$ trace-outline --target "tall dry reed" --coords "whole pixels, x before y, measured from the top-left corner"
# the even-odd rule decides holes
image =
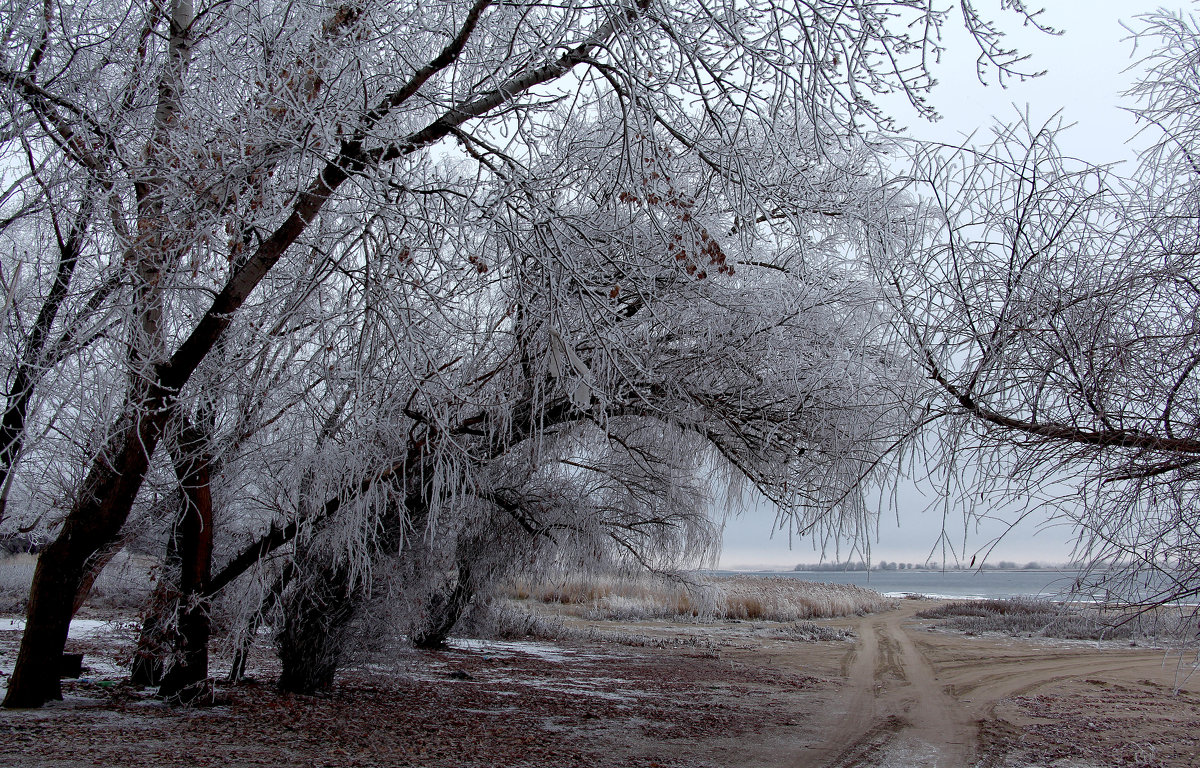
[[[802,581],[787,577],[734,576],[696,576],[672,579],[647,575],[633,576],[569,574],[535,583],[519,582],[510,586],[506,593],[509,598],[568,606],[570,612],[588,618],[620,620],[664,619],[705,621],[718,620],[738,620],[791,621],[859,615],[884,609],[896,603],[874,591],[855,586]]]

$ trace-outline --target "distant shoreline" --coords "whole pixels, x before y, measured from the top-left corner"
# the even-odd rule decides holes
[[[809,571],[783,570],[714,570],[698,572],[716,577],[735,575],[769,578],[785,578],[827,583],[853,585],[876,591],[890,598],[903,598],[914,594],[937,600],[964,600],[1030,598],[1076,603],[1089,603],[1099,605],[1119,605],[1113,595],[1099,584],[1079,583],[1080,576],[1088,572],[1077,568],[1007,569],[993,569],[952,569],[942,570],[915,569],[891,570],[831,570]],[[1188,601],[1167,601],[1171,605],[1183,606],[1196,605],[1196,600]]]
[[[719,570],[701,572],[713,576],[736,575],[769,578],[779,578],[852,585],[874,590],[888,597],[900,598],[912,594],[924,595],[934,599],[990,599],[1019,598],[1064,599],[1105,602],[1107,596],[1102,592],[1079,591],[1078,580],[1081,570],[1040,569],[932,570],[914,568],[898,570],[835,570],[806,571],[786,570],[733,571]]]
[[[856,568],[825,568],[815,569],[747,567],[743,568],[724,568],[698,571],[707,574],[763,574],[768,575],[802,573],[808,574],[835,573],[951,573],[1060,573],[1067,572],[1078,573],[1086,570],[1076,565],[1064,565],[1062,566],[1044,566],[1036,568],[1011,568],[950,566],[943,568],[908,568],[904,569]]]

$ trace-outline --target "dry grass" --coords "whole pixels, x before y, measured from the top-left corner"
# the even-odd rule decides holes
[[[786,625],[777,631],[780,638],[805,642],[848,641],[856,638],[856,634],[852,631],[813,623],[814,622],[802,621]]]
[[[0,612],[18,612],[23,610],[29,591],[37,561],[36,555],[21,553],[0,558]]]
[[[723,610],[719,618],[794,622],[808,619],[841,617],[867,614],[895,607],[896,601],[869,589],[850,585],[803,581],[789,577],[730,576],[713,580],[723,593]]]
[[[1096,606],[1066,604],[1028,598],[999,600],[959,601],[948,603],[917,613],[918,618],[944,619],[942,627],[969,633],[1000,632],[1012,635],[1037,636],[1051,638],[1089,640],[1140,640],[1156,643],[1164,641],[1176,642],[1196,639],[1188,611],[1169,607],[1137,614],[1102,609]],[[1193,635],[1189,638],[1183,635],[1189,632]]]
[[[643,648],[689,649],[704,657],[718,657],[719,653],[716,645],[710,638],[691,634],[663,635],[632,631],[569,626],[561,616],[546,615],[524,600],[503,599],[491,602],[471,615],[466,625],[460,625],[459,630],[463,635],[474,638],[506,640],[535,640],[562,643],[601,643]]]
[[[85,605],[95,608],[122,610],[136,610],[142,605],[149,593],[151,586],[148,576],[150,563],[146,558],[120,551],[98,576]],[[0,612],[22,612],[25,607],[37,562],[37,555],[22,553],[0,558]]]
[[[537,584],[515,583],[505,595],[513,599],[551,603],[569,607],[570,612],[583,618],[630,621],[649,619],[690,620],[694,621],[741,620],[792,622],[809,619],[859,615],[891,607],[896,603],[874,591],[855,586],[801,581],[790,577],[714,576],[697,577],[689,582],[651,577],[589,576],[574,574]]]

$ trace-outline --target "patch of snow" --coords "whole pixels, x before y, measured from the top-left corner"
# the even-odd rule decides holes
[[[918,765],[924,768],[940,768],[941,764],[939,752],[935,746],[919,739],[911,738],[904,738],[887,745],[885,752],[879,756],[878,768],[913,768]]]
[[[567,653],[559,646],[547,643],[528,641],[492,641],[452,638],[446,642],[452,649],[495,656],[509,656],[519,653],[531,655],[546,661],[561,663],[567,660]]]
[[[527,685],[548,691],[586,696],[620,702],[629,702],[634,701],[640,696],[630,693],[620,693],[598,690],[585,685],[575,685],[567,683],[552,683],[541,681],[526,681]]]
[[[127,622],[91,619],[82,619],[76,618],[71,621],[68,632],[68,639],[86,639],[113,632],[125,630]],[[25,631],[25,618],[9,618],[0,620],[0,631]]]
[[[489,686],[504,686],[504,688],[486,688],[489,693],[503,695],[519,695],[518,693],[505,690],[515,686],[520,686],[558,693],[587,696],[621,702],[631,702],[641,698],[653,698],[655,694],[645,691],[616,691],[599,689],[601,684],[613,682],[627,682],[610,678],[585,678],[574,681],[530,679],[526,677],[503,675],[495,675],[479,681]]]

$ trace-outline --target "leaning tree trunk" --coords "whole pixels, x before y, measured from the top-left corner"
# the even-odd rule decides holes
[[[161,435],[161,421],[152,417],[140,418],[131,415],[110,444],[110,451],[94,464],[76,503],[55,540],[40,554],[31,587],[26,626],[14,671],[3,703],[4,707],[35,707],[62,697],[59,676],[59,668],[76,597],[92,557],[99,550],[115,541],[148,469],[149,459]],[[160,406],[162,398],[153,398]]]
[[[357,602],[346,564],[331,564],[318,555],[306,556],[294,589],[283,602],[284,626],[276,638],[278,653],[282,667],[278,685],[279,690],[292,693],[313,694],[330,690],[344,651],[347,627],[354,615]]]
[[[122,549],[123,544],[119,541],[97,552],[90,558],[79,586],[72,607],[72,616],[78,613],[91,594],[97,578]]]
[[[432,649],[442,647],[454,627],[458,622],[474,594],[470,579],[470,573],[466,564],[460,564],[458,578],[452,590],[447,594],[435,592],[430,598],[427,608],[428,617],[424,625],[412,631],[411,639],[415,647],[423,649]]]

